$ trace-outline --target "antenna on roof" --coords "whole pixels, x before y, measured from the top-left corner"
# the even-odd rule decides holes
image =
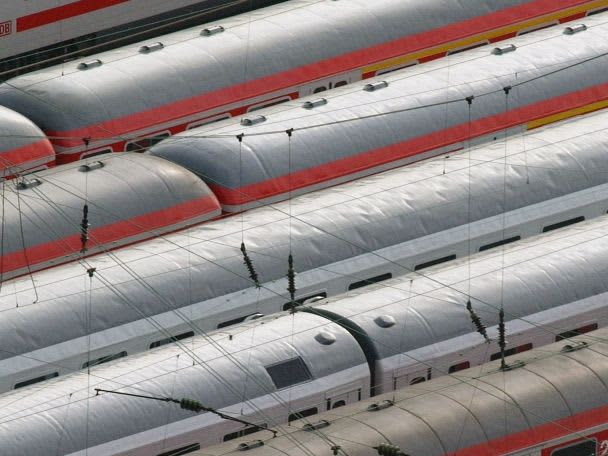
[[[254,428],[259,431],[265,431],[272,432],[275,438],[277,434],[277,430],[269,429],[265,424],[261,425],[227,415],[212,408],[202,405],[199,401],[188,398],[176,399],[168,397],[157,397],[107,390],[99,388],[95,388],[96,396],[103,392],[104,393],[134,397],[139,398],[179,404],[181,409],[192,411],[196,413],[205,412],[209,412],[217,415],[226,420],[237,422]]]
[[[243,255],[244,264],[245,264],[248,270],[250,278],[258,289],[261,288],[258,275],[254,268],[253,263],[247,252],[244,242],[242,241],[240,249]]]
[[[477,332],[483,336],[487,343],[490,343],[490,339],[489,339],[485,325],[481,321],[480,317],[476,313],[472,307],[472,303],[471,303],[470,298],[467,302],[466,307],[469,313],[472,323],[475,325]]]

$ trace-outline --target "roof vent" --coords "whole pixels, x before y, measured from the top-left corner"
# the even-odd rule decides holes
[[[250,126],[261,123],[267,120],[265,116],[260,115],[258,116],[246,118],[241,119],[240,124],[244,126]]]
[[[82,165],[78,167],[78,171],[83,172],[87,172],[102,168],[105,166],[103,162],[99,161],[95,161],[97,162],[93,162],[86,164]]]
[[[237,448],[240,451],[245,451],[263,446],[264,442],[261,440],[255,440],[248,442],[239,444]]]
[[[388,87],[388,82],[386,81],[380,81],[378,82],[366,84],[363,88],[363,90],[370,92],[371,92]]]
[[[327,104],[327,100],[324,98],[314,100],[310,101],[306,101],[302,106],[306,109],[310,109]]]
[[[103,63],[100,59],[96,59],[86,62],[82,62],[76,67],[80,70],[86,70],[97,67],[101,66]]]
[[[502,55],[506,53],[513,52],[518,48],[513,44],[509,44],[504,46],[496,47],[492,50],[492,54],[497,55]]]
[[[36,178],[35,179],[29,180],[21,180],[21,181],[17,183],[17,189],[19,190],[23,190],[33,188],[38,186],[42,184],[42,180]]]
[[[378,411],[389,408],[390,407],[394,405],[394,401],[390,400],[383,400],[383,401],[371,404],[367,407],[367,411],[374,412],[374,411]]]
[[[203,29],[201,33],[202,36],[209,36],[217,34],[222,32],[226,29],[222,26],[220,25],[216,25]]]
[[[584,24],[579,24],[575,25],[569,26],[564,29],[563,33],[567,35],[571,35],[587,30],[587,26]]]
[[[317,342],[323,345],[329,345],[333,344],[336,340],[336,338],[334,334],[325,331],[321,331],[314,337]]]
[[[161,42],[156,42],[149,45],[145,45],[140,47],[139,50],[140,53],[144,53],[144,54],[163,49],[165,45]]]
[[[589,343],[582,341],[576,341],[576,342],[569,344],[564,345],[562,349],[561,348],[561,352],[565,353],[580,350],[587,347]]]
[[[395,325],[397,323],[396,322],[395,318],[389,315],[382,315],[374,319],[374,321],[379,327],[384,328],[389,328]]]
[[[305,424],[302,428],[302,430],[309,432],[315,431],[330,426],[330,422],[326,420],[320,420],[320,421],[313,423],[309,423]]]

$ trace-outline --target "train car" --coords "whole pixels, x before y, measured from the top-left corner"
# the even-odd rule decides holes
[[[131,153],[104,157],[103,161],[89,161],[82,164],[70,164],[23,177],[14,182],[6,182],[3,198],[2,253],[0,261],[2,277],[6,278],[77,258],[162,234],[218,217],[221,213],[219,202],[203,181],[185,168],[155,157]]]
[[[603,456],[608,448],[608,391],[604,380],[608,374],[608,347],[606,343],[608,331],[598,330],[570,341],[564,340],[538,350],[519,354],[520,368],[501,371],[497,362],[459,372],[455,376],[444,377],[325,413],[311,419],[292,422],[290,427],[281,429],[279,438],[270,438],[268,433],[258,433],[215,447],[187,453],[193,456],[221,456],[246,453],[252,456],[295,456],[333,454],[334,450],[350,456],[368,456],[372,454],[389,454],[391,448],[399,454],[415,456],[489,456],[493,455],[570,456]]]
[[[445,60],[338,89],[331,95],[308,98],[302,103],[290,103],[253,113],[241,119],[227,120],[216,126],[192,130],[164,141],[149,152],[182,164],[205,178],[226,211],[236,211],[262,203],[284,199],[299,192],[320,188],[443,153],[451,153],[473,142],[491,141],[506,130],[510,133],[538,127],[564,118],[608,106],[608,75],[602,70],[608,65],[605,16],[599,15],[581,25],[578,33],[564,34],[564,28],[554,28],[516,39],[492,52],[485,47]],[[240,173],[229,172],[240,168]]]
[[[167,162],[167,170],[162,170],[160,158],[150,156],[154,165],[138,177],[136,169],[146,169],[146,159],[142,157],[142,163],[136,164],[137,156],[127,152],[129,158],[122,161],[115,159],[112,154],[86,159],[82,167],[69,164],[61,165],[52,172],[39,173],[23,181],[41,182],[50,179],[45,196],[30,205],[19,205],[19,198],[40,193],[40,189],[24,187],[13,192],[3,217],[5,227],[4,248],[0,257],[0,269],[5,279],[82,257],[82,247],[78,239],[81,233],[82,209],[88,199],[89,210],[96,212],[89,219],[91,237],[97,229],[96,239],[91,239],[86,253],[90,254],[182,227],[217,215],[216,201],[210,196],[205,198],[206,204],[196,204],[195,213],[184,212],[180,215],[172,208],[172,217],[154,217],[154,224],[145,223],[136,228],[134,217],[144,213],[161,215],[161,199],[157,200],[158,192],[172,192],[176,190],[164,184],[170,179],[181,188],[202,189],[203,183],[192,183],[193,176],[189,171],[177,169],[178,165]],[[593,167],[602,166],[599,162],[606,152],[607,131],[604,125],[608,118],[608,114],[600,114],[559,126],[560,136],[555,140],[555,128],[536,134],[526,134],[523,141],[517,138],[498,141],[493,145],[477,149],[475,155],[493,157],[507,146],[510,155],[537,147],[523,144],[526,141],[547,141],[532,156],[561,154],[563,150],[573,150],[593,161]],[[572,187],[561,184],[542,196],[545,200],[606,182],[605,176],[595,174],[586,180],[581,180]],[[112,236],[103,235],[98,231],[108,224],[103,218],[109,216],[116,222],[132,225],[130,230],[112,230]],[[134,200],[128,198],[135,198],[147,205],[116,215],[113,211],[113,200],[119,205]],[[121,182],[128,176],[128,184],[135,192],[131,195],[126,187],[120,190],[98,180],[111,178],[115,173]],[[226,169],[225,179],[238,180],[240,172],[238,168]],[[60,176],[62,181],[69,183],[70,191],[62,191],[60,182],[52,182],[53,176]],[[100,179],[83,180],[81,169],[90,169],[95,172],[86,174]],[[419,194],[429,201],[433,197],[420,186]],[[152,173],[159,173],[158,188],[154,188]],[[475,173],[489,171],[473,167]],[[555,206],[551,211],[561,212],[561,207]],[[184,199],[188,199],[191,195],[186,189]],[[443,165],[425,165],[429,169]],[[308,187],[298,192],[310,191],[314,188]],[[71,207],[69,211],[61,210],[63,206]],[[592,135],[591,138],[579,139],[584,135]],[[466,179],[465,174],[460,174],[458,179]],[[104,170],[98,175],[97,171],[101,166]],[[40,230],[40,226],[53,228]],[[494,175],[501,170],[493,170]],[[82,188],[76,187],[77,181]]]
[[[16,112],[4,107],[0,106],[0,180],[17,174],[25,169],[36,169],[54,163],[55,159],[55,153],[51,144],[42,131],[28,119]]]
[[[211,412],[197,414],[173,403],[106,393],[96,394],[96,389],[178,400],[193,399],[226,415],[272,429],[299,416],[309,416],[399,388],[407,375],[407,385],[487,362],[501,355],[497,342],[498,309],[504,309],[508,342],[505,364],[517,366],[511,355],[608,324],[608,284],[603,273],[608,266],[608,250],[604,239],[608,231],[608,221],[605,217],[589,224],[510,245],[502,253],[486,252],[438,269],[425,278],[410,275],[304,308],[302,312],[267,318],[212,335],[205,335],[122,360],[120,351],[114,356],[115,362],[36,385],[21,384],[16,391],[0,396],[0,449],[5,456],[36,456],[51,448],[60,454],[153,456],[202,447],[249,433],[252,427],[226,420]],[[489,342],[476,332],[466,307],[469,301],[486,328]],[[181,315],[196,333],[201,333],[185,313]],[[90,357],[87,362],[89,368],[100,360]],[[422,379],[415,369],[425,368]]]
[[[171,337],[179,339],[193,336],[193,328],[181,319],[185,315],[202,331],[226,328],[237,323],[267,315],[327,296],[333,296],[413,271],[423,275],[433,265],[467,257],[471,252],[495,250],[507,243],[600,216],[608,212],[607,158],[604,113],[597,113],[586,118],[566,122],[574,127],[569,134],[556,126],[530,133],[523,141],[510,141],[494,149],[483,148],[447,161],[434,161],[398,170],[266,208],[258,209],[143,243],[3,283],[0,298],[0,368],[3,391],[20,383],[81,369],[89,356],[93,359],[110,359],[117,353],[131,354],[146,351]],[[292,254],[297,275],[293,302],[287,290],[288,254]],[[252,280],[239,246],[243,241],[260,287]],[[560,136],[571,140],[554,142]]]
[[[362,0],[320,1],[314,0],[293,0],[217,23],[174,33],[9,80],[0,89],[0,103],[20,112],[33,120],[52,138],[60,163],[108,151],[135,151],[144,149],[166,137],[193,127],[343,85],[412,63],[427,61],[480,44],[492,42],[600,11],[608,6],[608,0],[504,0],[500,4],[487,0],[472,0],[449,7],[441,0],[420,3],[397,0],[377,0],[373,6]],[[505,59],[493,58],[494,65],[501,65]],[[583,58],[584,50],[578,48],[578,54]],[[590,82],[590,76],[577,82]]]
[[[23,72],[26,66],[30,71],[38,66],[49,66],[49,61],[54,63],[58,61],[99,50],[104,46],[116,46],[117,42],[125,45],[135,37],[139,40],[203,22],[261,7],[277,1],[267,0],[239,1],[217,0],[177,0],[170,2],[159,0],[30,0],[26,2],[5,2],[0,20],[0,79],[5,80],[9,74]]]

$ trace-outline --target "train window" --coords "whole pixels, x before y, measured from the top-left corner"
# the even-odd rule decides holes
[[[421,376],[420,377],[416,377],[410,381],[410,385],[413,385],[425,382],[426,380],[426,378]]]
[[[312,407],[301,411],[295,412],[289,415],[288,419],[288,423],[296,420],[314,415],[318,413],[318,409],[316,407]]]
[[[477,48],[487,45],[487,42],[480,42],[460,49],[456,49],[454,50],[448,51],[447,55],[452,55]]]
[[[348,83],[349,82],[342,80],[344,81],[339,81],[335,83],[334,88],[336,88],[347,85]]]
[[[59,376],[59,372],[54,372],[49,374],[31,379],[16,383],[14,387],[14,389],[18,389],[24,387],[37,383],[51,379]]]
[[[201,449],[199,442],[194,444],[187,445],[176,449],[175,449],[158,454],[157,456],[179,456],[184,455]]]
[[[83,369],[94,366],[112,361],[127,356],[127,351],[121,351],[121,352],[110,355],[105,356],[92,360],[85,362],[82,366]]]
[[[155,145],[164,139],[168,138],[170,135],[170,133],[166,132],[164,133],[160,133],[156,135],[144,138],[137,139],[126,144],[125,151],[134,152],[142,152],[147,149]]]
[[[521,36],[534,32],[541,30],[557,25],[557,22],[552,22],[554,23],[545,24],[523,31],[517,33],[517,36]]]
[[[348,288],[349,291],[363,287],[383,281],[387,280],[392,278],[392,273],[386,273],[360,281],[350,284]]]
[[[595,439],[590,439],[571,445],[557,449],[551,452],[551,456],[595,456],[597,444]]]
[[[152,342],[149,347],[150,349],[158,347],[165,345],[187,338],[195,336],[193,331],[189,331],[184,333],[166,338],[156,341]]]
[[[296,357],[289,360],[265,367],[277,389],[281,389],[296,384],[311,380],[312,378],[308,368],[304,362],[300,357]]]
[[[491,243],[485,245],[480,247],[479,250],[480,252],[511,243],[517,241],[521,240],[521,236],[514,236],[509,238]]]
[[[104,149],[88,153],[83,153],[80,158],[83,159],[105,154],[114,152],[112,148],[106,148]]]
[[[314,293],[314,294],[303,297],[295,300],[296,305],[302,305],[305,301],[310,300],[317,298],[322,299],[327,297],[327,293],[324,291],[322,292]],[[283,311],[291,309],[291,302],[287,303],[283,305]]]
[[[558,342],[562,340],[571,338],[588,332],[593,331],[598,329],[598,323],[589,324],[575,329],[563,332],[557,335],[555,339]]]
[[[608,7],[604,7],[602,8],[601,8],[591,11],[587,13],[587,16],[590,16],[602,13],[608,11]]]
[[[236,439],[256,432],[259,431],[259,428],[251,426],[241,430],[232,433],[226,434],[223,438],[223,442],[224,442]],[[265,423],[258,425],[261,427],[267,427],[267,423]]]
[[[332,405],[332,409],[335,409],[346,405],[346,402],[343,400],[339,400]]]
[[[254,320],[263,317],[263,314],[258,313],[254,313],[254,314],[247,315],[233,319],[223,322],[222,322],[217,325],[217,329],[223,328],[229,326],[250,320]]]
[[[528,343],[520,346],[511,348],[507,350],[505,350],[505,357],[509,356],[526,351],[530,350],[534,347],[532,343]],[[499,352],[492,354],[490,358],[491,361],[499,359],[501,359],[501,354],[502,353]]]
[[[252,106],[248,108],[247,112],[251,112],[265,108],[277,105],[291,100],[292,99],[288,96],[284,97],[267,102]]]
[[[410,62],[406,64],[395,66],[380,70],[376,73],[376,76],[378,76],[396,71],[417,65],[419,63],[416,61],[412,62]]]
[[[313,91],[313,93],[319,93],[327,90],[328,89],[324,86],[322,86],[315,88]]]
[[[188,130],[218,122],[227,119],[231,117],[230,113],[226,113],[220,115],[208,118],[198,121],[192,123],[188,125],[186,129]]]
[[[451,255],[440,258],[423,263],[416,265],[414,269],[416,271],[433,266],[439,264],[456,259],[456,255],[454,254],[452,255]]]
[[[544,227],[543,229],[543,233],[546,232],[558,229],[577,223],[581,222],[585,220],[585,216],[580,216],[578,217],[577,217],[560,222],[550,225]]]
[[[470,368],[470,363],[469,361],[465,361],[460,363],[450,366],[448,371],[450,374],[459,371]]]

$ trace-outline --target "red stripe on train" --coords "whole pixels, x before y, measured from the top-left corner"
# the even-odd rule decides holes
[[[23,169],[27,169],[28,162],[34,162],[42,164],[42,160],[47,159],[47,164],[52,164],[55,160],[55,152],[49,140],[47,139],[42,139],[40,141],[13,149],[0,152],[0,172],[9,168],[19,167],[19,170]]]
[[[608,83],[564,95],[503,113],[459,125],[404,141],[400,143],[362,153],[294,173],[236,189],[231,189],[214,184],[209,185],[223,205],[237,205],[265,198],[290,191],[289,186],[294,190],[362,171],[413,156],[472,138],[488,134],[548,116],[580,107],[601,100],[608,99]],[[295,130],[294,135],[299,134]]]
[[[507,454],[538,446],[559,438],[576,433],[573,438],[580,438],[580,433],[597,426],[608,423],[608,406],[601,406],[570,417],[564,418],[523,431],[518,432],[474,446],[463,449],[449,454],[449,456],[492,456],[500,454]]]
[[[74,147],[82,144],[82,138],[89,137],[97,139],[106,138],[140,130],[159,123],[158,119],[168,122],[230,104],[240,102],[290,87],[297,87],[314,80],[345,72],[381,61],[415,52],[515,23],[568,8],[587,3],[589,0],[534,0],[529,3],[465,21],[353,52],[240,84],[165,105],[142,112],[110,120],[94,125],[70,131],[47,131],[49,136],[68,138],[73,139],[58,139],[52,142],[61,147]]]
[[[215,215],[219,216],[221,211],[217,198],[213,194],[161,210],[135,217],[131,219],[117,222],[102,227],[94,228],[89,231],[90,239],[89,244],[90,250],[102,246],[109,248],[108,244],[118,240],[147,233],[151,236],[155,235],[153,231],[170,226],[209,214],[210,218]],[[20,251],[7,254],[2,257],[2,274],[24,268],[28,265],[32,266],[79,252],[81,245],[80,234],[75,234],[65,238],[52,241],[29,248],[25,251]]]
[[[21,32],[46,25],[73,17],[85,14],[112,6],[119,4],[128,2],[130,0],[79,0],[74,2],[21,17],[16,19],[17,28],[17,32]]]

